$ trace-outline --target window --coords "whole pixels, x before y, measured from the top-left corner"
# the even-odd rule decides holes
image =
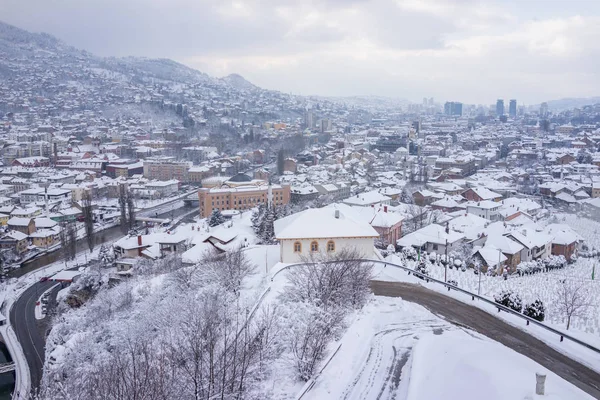
[[[433,250],[438,250],[438,245],[437,244],[433,244]]]
[[[335,245],[334,241],[328,241],[327,244],[327,251],[330,252],[334,252],[335,250]]]
[[[311,252],[318,252],[319,250],[319,246],[317,242],[316,241],[312,241],[310,246],[311,248]]]
[[[297,253],[301,253],[302,249],[301,243],[299,242],[295,242],[293,246],[294,246],[294,252]]]

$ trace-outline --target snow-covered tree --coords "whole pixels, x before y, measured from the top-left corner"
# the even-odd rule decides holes
[[[227,290],[233,293],[238,294],[243,280],[250,275],[255,267],[248,259],[241,247],[225,253],[220,253],[215,250],[206,253],[202,261],[197,267],[197,269],[201,275],[201,279],[208,283],[210,282],[217,283]]]
[[[334,255],[324,255],[320,254],[304,259],[304,265],[297,266],[290,270],[288,277],[290,285],[284,296],[286,300],[297,302],[313,302],[324,308],[337,307],[349,308],[362,307],[366,301],[367,297],[370,292],[369,283],[372,273],[372,264],[361,261],[360,253],[352,249],[342,249]]]
[[[208,223],[210,227],[213,227],[221,224],[225,222],[226,219],[218,209],[213,209],[213,210],[211,214],[208,219]]]
[[[544,321],[545,317],[545,309],[544,305],[542,301],[538,299],[526,305],[523,310],[523,314],[529,317],[539,321]]]
[[[523,305],[521,297],[517,294],[512,291],[508,290],[504,290],[496,295],[494,297],[495,302],[518,312],[521,312]]]
[[[101,267],[106,268],[110,267],[113,265],[114,257],[113,251],[108,247],[103,244],[102,244],[99,250],[98,256],[98,260],[100,264]]]

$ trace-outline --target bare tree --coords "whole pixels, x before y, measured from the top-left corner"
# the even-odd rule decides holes
[[[571,321],[573,317],[579,317],[584,316],[590,304],[590,296],[585,281],[579,281],[564,279],[558,288],[556,302],[558,310],[563,316],[567,318],[567,323],[566,330],[570,328]]]
[[[76,255],[76,250],[77,232],[76,227],[74,222],[66,222],[61,225],[61,230],[59,234],[60,241],[61,245],[61,250],[64,257],[67,261],[73,260]]]
[[[243,249],[240,247],[231,251],[223,253],[218,252],[216,249],[205,253],[202,261],[198,267],[198,269],[204,280],[218,283],[228,291],[234,293],[238,293],[243,279],[250,275],[255,267],[253,263],[249,261]]]
[[[366,300],[367,296],[370,292],[369,283],[372,273],[372,264],[362,261],[363,255],[355,249],[344,248],[333,254],[323,254],[319,253],[303,260],[304,265],[296,266],[289,272],[288,277],[290,284],[284,295],[285,300],[297,302],[316,302],[325,309],[330,306],[337,307],[361,307]]]
[[[86,239],[90,252],[92,252],[94,247],[94,225],[92,205],[92,200],[90,192],[86,190],[83,192],[82,201],[82,208],[84,220]]]
[[[426,217],[427,213],[424,208],[414,204],[412,204],[407,208],[407,212],[409,216],[407,227],[408,228],[406,233],[410,233],[422,228],[425,224]]]

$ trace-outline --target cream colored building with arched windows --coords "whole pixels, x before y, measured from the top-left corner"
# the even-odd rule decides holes
[[[357,220],[337,209],[328,207],[317,209],[309,209],[275,221],[275,235],[280,244],[280,261],[284,263],[293,263],[300,262],[303,257],[309,257],[313,254],[333,254],[345,248],[349,248],[360,252],[365,258],[372,258],[374,254],[374,239],[380,236],[377,231],[367,223]]]

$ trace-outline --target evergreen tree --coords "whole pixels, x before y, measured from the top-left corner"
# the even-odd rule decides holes
[[[266,206],[263,204],[259,204],[259,206],[253,211],[251,219],[252,225],[254,232],[258,235],[261,228],[263,218],[266,210]]]
[[[102,267],[108,267],[112,266],[112,262],[114,261],[114,258],[109,248],[102,244],[99,251],[98,259]]]
[[[283,149],[281,149],[278,151],[277,158],[277,167],[278,173],[279,175],[283,175],[284,169],[285,157]]]
[[[219,225],[225,222],[225,218],[222,214],[218,209],[213,209],[208,221],[209,226],[212,227]]]
[[[276,218],[276,214],[274,208],[267,208],[262,219],[260,230],[258,235],[260,239],[262,244],[273,244],[276,242],[274,230],[274,222]]]

